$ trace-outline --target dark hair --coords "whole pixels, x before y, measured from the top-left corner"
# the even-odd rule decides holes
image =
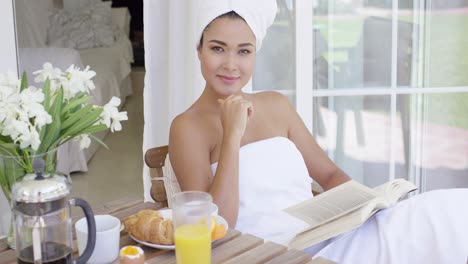
[[[230,12],[225,13],[217,17],[210,22],[205,28],[202,32],[202,33],[198,47],[202,47],[203,41],[203,37],[204,33],[208,28],[214,20],[222,18],[227,18],[235,20],[236,19],[240,19],[244,21],[245,21],[245,19],[234,11],[230,11]]]

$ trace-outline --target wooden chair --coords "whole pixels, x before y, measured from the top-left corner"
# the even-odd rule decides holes
[[[147,150],[144,157],[145,163],[150,169],[151,182],[152,184],[150,191],[151,196],[156,202],[161,204],[161,206],[167,207],[168,203],[166,191],[164,184],[163,170],[168,152],[168,145],[159,147],[152,148]],[[323,189],[314,181],[311,186],[311,190],[314,195],[318,195],[323,192]]]
[[[145,163],[150,169],[151,185],[150,193],[155,202],[161,203],[162,206],[167,207],[168,204],[166,192],[163,179],[163,167],[165,163],[166,157],[168,153],[168,145],[159,147],[152,148],[147,150],[144,157]]]

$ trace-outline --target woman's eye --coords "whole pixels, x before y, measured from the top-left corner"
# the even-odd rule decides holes
[[[250,54],[251,52],[251,51],[247,49],[243,49],[239,51],[241,54]]]
[[[218,46],[215,46],[211,48],[212,50],[217,52],[221,52],[224,50],[222,48]]]

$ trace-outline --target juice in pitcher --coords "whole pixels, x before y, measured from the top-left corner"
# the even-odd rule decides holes
[[[209,228],[205,225],[182,225],[184,226],[177,227],[175,231],[175,240],[176,254],[177,264],[189,264],[193,263],[202,264],[207,264],[211,263],[211,236]]]

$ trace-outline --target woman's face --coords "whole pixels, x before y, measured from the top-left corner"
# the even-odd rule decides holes
[[[240,93],[241,89],[249,80],[252,74],[255,60],[256,42],[255,36],[248,25],[242,19],[222,18],[218,18],[212,22],[203,34],[203,42],[202,46],[198,48],[198,56],[200,60],[202,73],[207,84],[207,88],[213,90],[218,96],[223,98],[233,94]]]

